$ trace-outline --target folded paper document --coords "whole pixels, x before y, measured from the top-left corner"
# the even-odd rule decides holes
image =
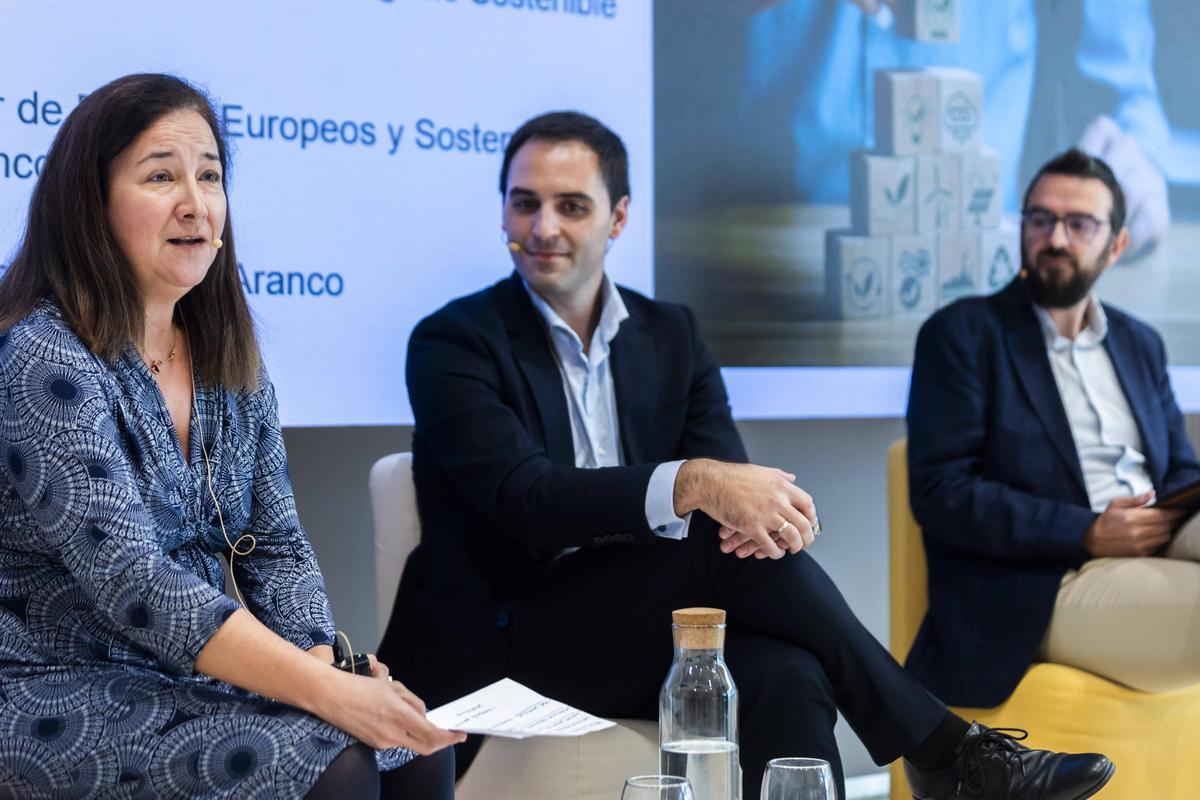
[[[515,681],[506,678],[456,700],[428,712],[427,719],[444,729],[519,739],[534,736],[578,736],[612,727],[616,724],[594,716],[557,701],[542,696]]]

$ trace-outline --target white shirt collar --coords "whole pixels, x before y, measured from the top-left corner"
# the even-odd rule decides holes
[[[601,314],[593,339],[608,345],[616,335],[622,322],[629,317],[629,313],[614,283],[605,274],[601,288],[602,300]],[[557,313],[522,277],[522,283],[537,310],[551,330],[565,331],[580,349],[584,349],[582,343],[577,335],[561,318]]]
[[[1108,327],[1107,317],[1100,302],[1093,293],[1089,293],[1084,319],[1084,326],[1073,342],[1077,347],[1090,347],[1099,345],[1107,335]],[[1071,346],[1072,341],[1059,333],[1055,324],[1048,311],[1035,303],[1034,309],[1039,321],[1048,347],[1054,349],[1061,349]]]

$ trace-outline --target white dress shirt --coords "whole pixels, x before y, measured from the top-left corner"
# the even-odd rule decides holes
[[[525,283],[525,287],[535,307],[545,322],[563,382],[573,439],[576,468],[594,468],[624,465],[624,454],[621,444],[614,383],[610,366],[611,343],[621,324],[630,315],[614,284],[605,276],[601,291],[603,295],[601,316],[589,347],[585,347],[578,336],[542,298]],[[686,538],[691,514],[681,518],[674,514],[673,495],[676,476],[684,460],[661,463],[650,476],[644,503],[645,515],[649,526],[659,537],[677,539]]]
[[[1048,311],[1035,305],[1046,341],[1049,360],[1067,416],[1080,461],[1092,510],[1101,513],[1114,498],[1132,496],[1151,490],[1153,485],[1146,468],[1140,431],[1103,341],[1108,331],[1107,317],[1095,295],[1089,295],[1084,327],[1073,341],[1060,335]]]

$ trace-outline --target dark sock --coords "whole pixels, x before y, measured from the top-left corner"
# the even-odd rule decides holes
[[[905,755],[906,759],[919,768],[927,770],[935,770],[946,766],[954,759],[958,748],[967,734],[971,724],[948,710],[943,718],[927,738],[913,750]]]

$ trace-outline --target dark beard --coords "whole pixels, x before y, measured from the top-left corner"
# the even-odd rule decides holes
[[[1061,284],[1051,285],[1044,282],[1038,269],[1025,264],[1026,284],[1031,297],[1036,304],[1045,308],[1069,308],[1081,302],[1090,292],[1100,273],[1100,269],[1083,270],[1074,255],[1066,250],[1047,247],[1038,253],[1037,258],[1048,257],[1059,257],[1068,259],[1074,268],[1073,272],[1069,280]],[[1097,260],[1097,265],[1107,257],[1108,247]]]

